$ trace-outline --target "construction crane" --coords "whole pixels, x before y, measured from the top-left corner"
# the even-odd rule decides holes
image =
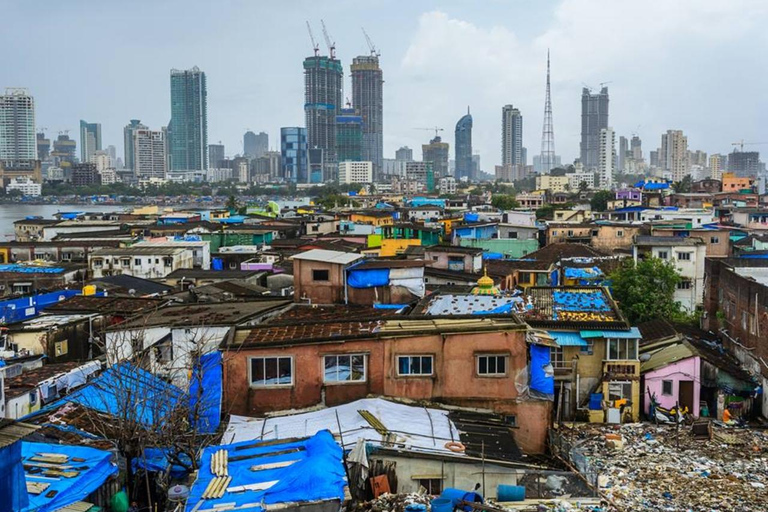
[[[379,51],[378,51],[373,42],[363,27],[361,27],[361,29],[363,33],[372,56],[379,57],[380,55]]]
[[[601,90],[605,85],[612,83],[612,81],[605,81],[607,82],[602,82],[601,81],[600,86]]]
[[[414,128],[418,130],[434,131],[435,133],[435,138],[439,137],[438,136],[438,132],[440,131],[444,131],[444,129],[436,126],[435,127],[429,128]]]
[[[306,21],[306,24],[307,28],[312,44],[314,52],[314,56],[317,57],[319,54],[319,45],[316,41],[313,34],[309,21]]]
[[[739,147],[739,151],[742,153],[745,145],[761,145],[768,144],[768,142],[745,142],[743,139],[739,141],[731,143],[731,145]]]
[[[336,47],[335,42],[332,42],[327,30],[324,20],[321,19],[322,30],[327,45],[329,50],[330,58],[335,60],[335,53]]]

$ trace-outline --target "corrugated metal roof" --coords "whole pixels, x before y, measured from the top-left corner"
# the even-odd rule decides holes
[[[364,257],[360,254],[348,253],[344,252],[320,249],[313,249],[293,256],[290,258],[292,259],[314,261],[318,261],[337,264],[348,264]]]
[[[631,327],[629,331],[613,331],[591,330],[586,330],[580,331],[580,336],[583,338],[607,338],[630,339],[641,339],[642,335],[637,327]]]
[[[674,345],[668,346],[653,353],[648,360],[641,363],[640,370],[642,373],[665,367],[669,365],[696,355],[687,345],[681,343]]]
[[[588,342],[581,337],[579,333],[575,332],[549,331],[548,332],[556,341],[559,346],[588,346]]]

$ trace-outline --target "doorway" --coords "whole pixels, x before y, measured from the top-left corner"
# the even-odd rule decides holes
[[[682,409],[687,407],[689,412],[693,415],[694,409],[694,398],[693,381],[689,380],[680,380],[679,383],[679,404]]]

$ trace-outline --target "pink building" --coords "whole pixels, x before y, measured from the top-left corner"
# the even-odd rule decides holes
[[[668,347],[654,354],[648,361],[641,364],[641,371],[644,383],[644,412],[648,415],[651,401],[651,396],[655,395],[656,400],[663,408],[673,408],[678,402],[681,407],[687,407],[694,417],[698,418],[700,414],[700,377],[701,361],[699,356],[695,356],[686,345],[680,344]],[[672,357],[673,361],[676,356],[685,357],[650,371],[645,370],[646,366],[653,366],[657,363],[663,364]]]

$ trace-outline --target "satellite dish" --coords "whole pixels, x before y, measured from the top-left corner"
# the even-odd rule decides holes
[[[135,297],[136,293],[136,290],[134,289],[129,289],[128,293],[130,297]]]
[[[646,362],[651,359],[651,355],[647,353],[644,353],[639,355],[639,360],[642,362]]]

